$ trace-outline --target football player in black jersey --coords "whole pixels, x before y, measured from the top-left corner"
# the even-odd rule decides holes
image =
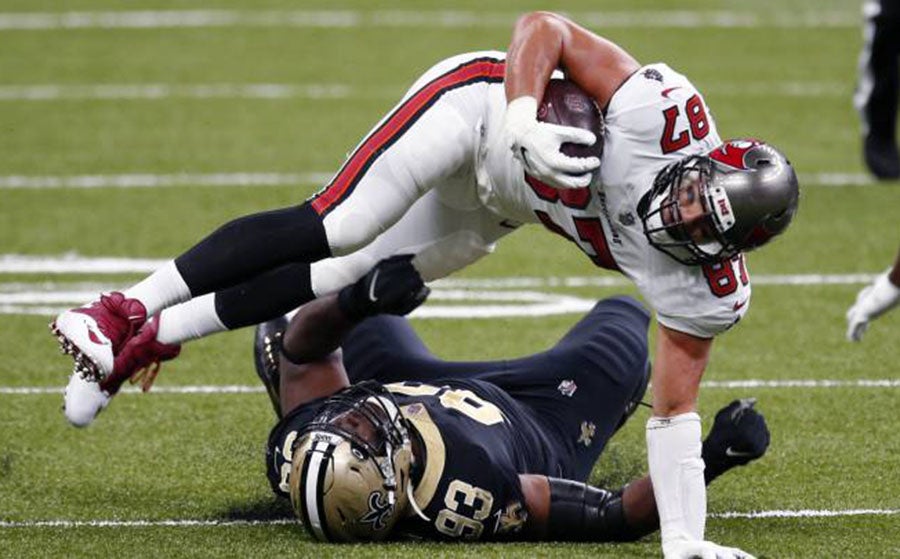
[[[637,539],[659,527],[650,477],[641,478],[614,492],[586,485],[585,481],[608,440],[636,408],[647,387],[649,372],[646,332],[650,315],[634,300],[626,296],[602,300],[550,350],[519,359],[489,362],[449,362],[433,357],[402,316],[425,300],[428,292],[408,255],[384,260],[354,285],[303,306],[289,323],[285,317],[259,326],[255,342],[256,370],[268,389],[279,421],[270,434],[267,449],[267,473],[275,494],[290,496],[296,513],[313,537],[323,541],[372,541],[405,534],[432,539],[529,539],[621,541]],[[770,440],[765,421],[750,399],[736,401],[720,411],[703,446],[707,483],[731,468],[763,456]]]

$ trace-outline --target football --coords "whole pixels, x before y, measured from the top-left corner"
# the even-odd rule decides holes
[[[604,144],[603,138],[604,124],[602,115],[595,101],[576,84],[568,80],[560,79],[552,79],[547,86],[541,103],[538,108],[537,119],[542,122],[586,129],[592,131],[597,137],[596,143],[590,146],[568,143],[564,143],[561,147],[561,151],[568,156],[579,157],[602,156]]]

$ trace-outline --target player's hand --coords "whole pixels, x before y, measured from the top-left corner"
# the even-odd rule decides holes
[[[761,413],[754,409],[756,398],[745,398],[739,400],[735,400],[717,412],[713,426],[703,443],[702,456],[706,466],[704,474],[707,483],[733,467],[746,464],[764,455],[770,443],[770,434],[765,419]]]
[[[874,283],[864,288],[858,293],[855,303],[846,313],[848,324],[846,335],[849,341],[859,342],[871,321],[900,303],[900,289],[889,280],[887,272],[877,277]]]
[[[709,541],[693,540],[678,540],[663,544],[663,551],[664,559],[755,559],[754,556],[737,548],[721,546]]]
[[[355,283],[342,289],[338,296],[338,302],[342,311],[351,319],[360,319],[378,314],[406,315],[424,302],[430,292],[412,262],[413,255],[406,254],[393,256],[379,262],[375,267]]]
[[[529,175],[551,186],[559,188],[574,188],[587,187],[591,182],[593,172],[601,165],[598,157],[579,158],[567,156],[560,151],[562,144],[567,143],[593,145],[596,140],[595,134],[583,129],[546,123],[537,121],[537,99],[525,96],[517,98],[508,104],[504,119],[504,136],[507,145],[517,159],[521,161]]]

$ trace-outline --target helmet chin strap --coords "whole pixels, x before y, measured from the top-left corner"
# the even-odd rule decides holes
[[[409,502],[415,513],[426,522],[431,522],[430,518],[426,516],[416,502],[414,496],[413,485],[411,482],[407,484],[406,490]]]

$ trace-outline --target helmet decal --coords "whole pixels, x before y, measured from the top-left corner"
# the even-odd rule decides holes
[[[747,165],[745,157],[748,151],[754,147],[762,145],[762,142],[752,139],[740,139],[736,140],[729,140],[710,152],[709,157],[714,160],[731,167],[735,169],[746,170],[751,169]]]
[[[726,191],[721,187],[711,187],[709,191],[710,202],[712,207],[712,212],[719,225],[719,230],[723,232],[729,230],[736,222],[733,210]]]
[[[371,524],[374,530],[384,530],[388,524],[387,520],[393,514],[394,504],[389,501],[385,496],[383,492],[378,491],[374,491],[369,495],[368,502],[368,510],[364,515],[360,517],[359,522],[366,524]]]
[[[765,244],[786,230],[796,212],[799,200],[799,184],[794,170],[787,158],[774,147],[756,139],[735,139],[724,143],[704,156],[689,156],[664,168],[657,174],[652,188],[638,206],[646,238],[650,244],[678,261],[688,265],[711,264]],[[690,192],[698,187],[704,211],[698,214]],[[690,214],[686,222],[681,210],[681,193]]]

